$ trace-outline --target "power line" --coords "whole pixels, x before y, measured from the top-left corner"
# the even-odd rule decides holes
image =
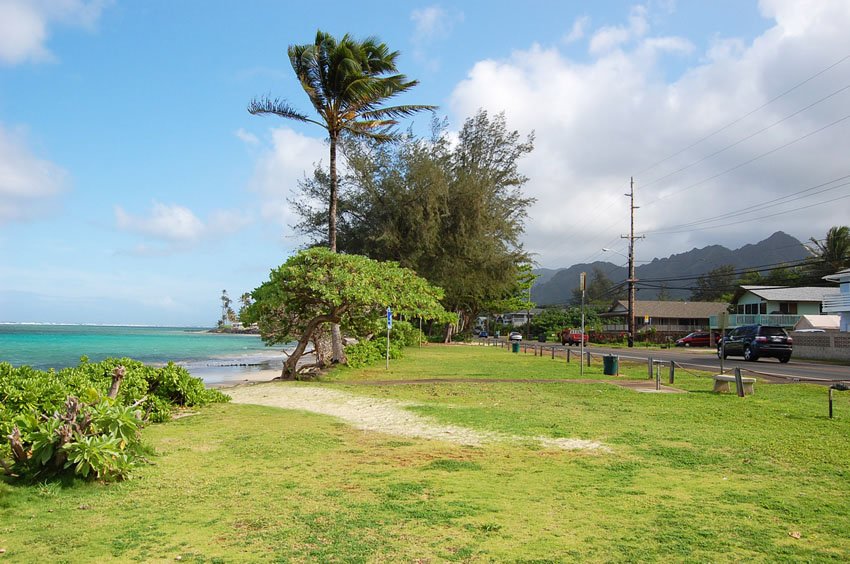
[[[731,276],[739,276],[754,271],[761,272],[779,270],[785,268],[794,268],[807,264],[808,259],[803,259],[796,261],[790,261],[760,265],[742,267],[725,274]],[[674,282],[700,279],[711,273],[710,271],[700,275],[665,278],[641,279],[640,281],[645,283],[650,282]]]
[[[758,209],[753,209],[752,204],[740,209],[714,216],[681,224],[645,231],[646,234],[676,233],[683,232],[676,230],[694,227],[708,223],[755,213],[827,192],[850,185],[850,181],[810,193],[812,191],[849,178],[850,175],[845,175],[781,197],[770,200],[758,202]],[[792,209],[781,213],[789,213],[800,208]],[[719,226],[704,228],[711,229]]]
[[[664,231],[660,233],[672,234],[713,229],[744,223],[748,223],[752,221],[764,219],[799,211],[845,199],[850,198],[850,194],[846,194],[838,197],[804,206],[797,207],[792,210],[787,210],[770,214],[758,216],[708,227],[696,227],[683,230],[669,231]]]
[[[703,157],[665,175],[643,184],[644,189],[645,188],[658,182],[690,168],[730,149],[774,127],[828,99],[844,91],[850,89],[850,84],[839,89],[793,113],[786,116],[761,129]]]
[[[783,144],[714,175],[689,185],[666,196],[662,197],[660,196],[643,205],[649,206],[670,196],[679,194],[743,167],[762,158],[799,142],[838,124],[850,119],[850,113],[828,124]]]
[[[841,58],[837,61],[824,68],[759,106],[696,141],[682,149],[660,160],[637,172],[636,175],[641,174],[677,156],[738,123],[783,97],[817,77],[823,74],[847,60],[850,59],[850,53]]]

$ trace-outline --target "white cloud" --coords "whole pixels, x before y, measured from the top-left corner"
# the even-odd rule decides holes
[[[765,22],[766,31],[750,42],[737,38],[715,38],[704,52],[696,52],[697,37],[652,37],[647,9],[635,7],[622,25],[608,26],[589,34],[589,51],[597,57],[587,62],[568,59],[558,49],[533,45],[505,60],[486,60],[476,63],[451,95],[450,106],[460,120],[480,109],[506,112],[509,125],[525,133],[536,131],[535,150],[521,165],[528,177],[527,194],[537,198],[527,225],[526,245],[547,266],[562,266],[593,258],[599,249],[621,244],[620,236],[628,227],[627,190],[630,175],[636,177],[638,231],[646,231],[741,209],[760,209],[767,201],[846,174],[846,151],[850,120],[766,156],[759,156],[847,115],[850,93],[845,92],[702,162],[698,161],[806,106],[845,85],[841,79],[850,68],[850,60],[705,141],[651,168],[647,167],[709,135],[850,52],[850,37],[838,22],[850,22],[850,1],[764,0],[761,9],[776,22]],[[640,258],[666,255],[699,245],[752,243],[780,229],[803,239],[824,234],[830,226],[847,224],[848,199],[803,210],[814,199],[797,202],[797,211],[772,218],[757,219],[719,229],[662,235],[650,233],[638,246]],[[683,71],[680,58],[671,77],[666,62],[670,54],[688,57]],[[822,197],[850,194],[845,187]],[[753,162],[728,173],[724,172],[754,158]]]
[[[685,38],[669,36],[665,37],[648,38],[643,43],[643,47],[656,51],[664,51],[673,53],[688,54],[692,53],[696,47]]]
[[[307,176],[311,175],[315,164],[328,159],[328,149],[326,144],[319,139],[302,135],[289,128],[284,127],[271,130],[271,146],[267,146],[258,159],[251,184],[251,189],[259,194],[261,199],[261,212],[264,219],[276,225],[285,227],[295,223],[296,219],[287,201],[297,187],[298,182]],[[337,162],[342,165],[341,159]]]
[[[429,6],[429,7],[414,10],[411,14],[411,19],[415,24],[415,37],[420,40],[426,40],[444,36],[447,32],[451,24],[444,9],[438,6]]]
[[[239,128],[235,133],[236,137],[247,144],[252,145],[259,145],[259,140],[256,135],[247,131],[243,128]]]
[[[110,4],[112,0],[0,0],[0,63],[11,65],[27,62],[38,62],[51,61],[53,57],[46,45],[49,34],[49,28],[55,24],[68,25],[90,29],[94,27],[103,9]]]
[[[212,212],[206,222],[202,221],[191,209],[175,204],[165,204],[158,202],[153,202],[150,212],[144,216],[134,215],[127,212],[120,206],[115,206],[115,220],[117,229],[139,234],[168,243],[167,247],[152,246],[142,243],[135,248],[134,254],[166,254],[178,248],[187,247],[203,239],[218,237],[240,230],[250,222],[250,218],[242,212],[222,210]]]
[[[436,72],[439,68],[439,61],[428,53],[429,48],[435,42],[449,37],[455,24],[462,22],[465,16],[459,11],[447,11],[438,5],[433,5],[420,9],[414,9],[410,17],[415,25],[412,41],[414,45],[413,55],[421,63]]]
[[[647,11],[645,7],[639,5],[632,8],[629,18],[629,22],[627,26],[606,26],[601,28],[595,32],[590,41],[589,50],[592,55],[601,55],[607,52],[620,47],[625,44],[642,37],[648,32]]]
[[[28,149],[25,134],[21,129],[8,131],[0,125],[0,225],[13,221],[23,221],[43,216],[51,212],[60,194],[65,190],[67,183],[67,173],[57,165],[36,156]]]
[[[564,43],[572,43],[582,39],[585,35],[587,26],[590,24],[590,18],[587,16],[583,16],[576,18],[569,33],[563,38]]]

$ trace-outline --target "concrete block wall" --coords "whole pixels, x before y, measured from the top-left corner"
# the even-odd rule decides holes
[[[845,360],[850,362],[850,332],[828,331],[821,333],[801,333],[793,330],[790,334],[794,340],[793,347],[793,358],[800,358],[831,360]]]

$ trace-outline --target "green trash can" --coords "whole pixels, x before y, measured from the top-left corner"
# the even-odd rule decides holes
[[[605,355],[603,358],[603,371],[604,375],[618,375],[618,356],[614,355]]]
[[[513,353],[519,353],[520,349],[520,343],[516,341],[512,341],[511,344],[511,349]]]

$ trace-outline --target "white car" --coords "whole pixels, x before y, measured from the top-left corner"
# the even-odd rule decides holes
[[[522,334],[519,332],[511,332],[509,336],[509,340],[512,341],[521,341],[522,339]]]

